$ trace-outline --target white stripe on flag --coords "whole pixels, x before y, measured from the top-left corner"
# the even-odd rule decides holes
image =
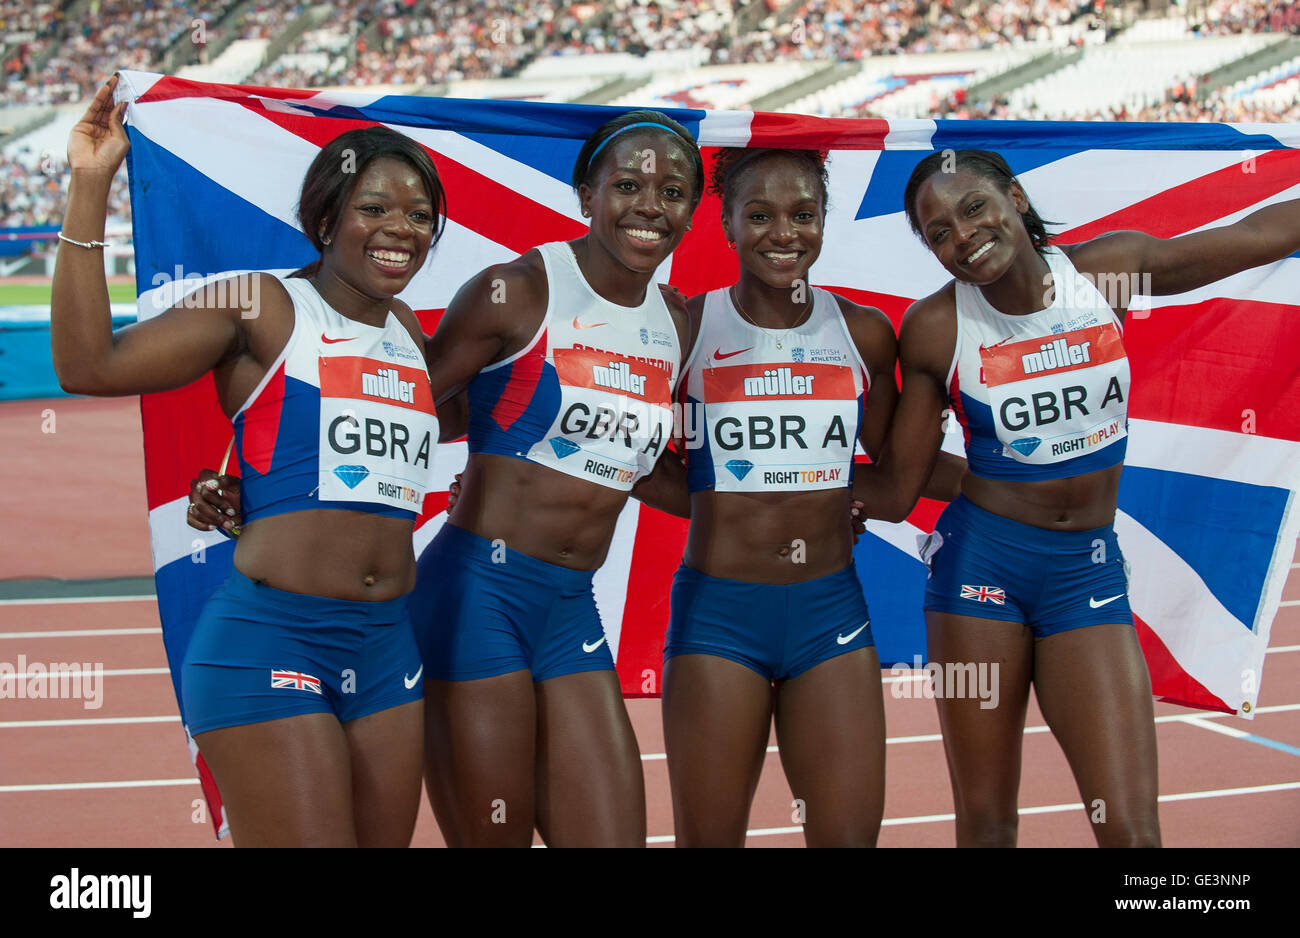
[[[700,120],[697,141],[700,146],[737,147],[748,145],[751,137],[752,112],[746,111],[716,110],[706,110],[704,118]]]
[[[1125,458],[1125,465],[1185,473],[1261,486],[1294,489],[1300,484],[1300,444],[1271,437],[1148,420],[1129,419],[1129,441]]]
[[[130,109],[133,127],[154,143],[161,146],[200,173],[284,223],[300,229],[296,217],[296,207],[303,176],[320,148],[236,102],[200,96],[133,104]]]
[[[1241,710],[1243,702],[1256,703],[1267,635],[1256,635],[1224,608],[1197,574],[1172,549],[1122,510],[1116,512],[1115,529],[1123,550],[1131,564],[1130,601],[1133,610],[1156,633],[1181,667],[1227,705]],[[1252,689],[1244,690],[1243,673],[1249,669],[1257,676]]]
[[[620,514],[606,560],[596,572],[593,582],[593,589],[610,650],[616,663],[621,635],[621,631],[628,590],[628,584],[635,540],[639,524],[640,502],[629,498]]]
[[[1070,230],[1131,207],[1136,203],[1240,162],[1243,154],[1238,150],[1161,150],[1095,149],[1072,154],[1018,174],[1040,215],[1059,224],[1052,230]]]

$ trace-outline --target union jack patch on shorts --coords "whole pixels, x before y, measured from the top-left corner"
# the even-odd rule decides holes
[[[313,691],[318,694],[322,693],[320,678],[301,672],[287,670],[271,669],[271,688],[288,688]]]
[[[982,602],[991,602],[998,605],[1004,605],[1006,600],[1005,589],[996,587],[962,585],[960,598],[972,599]]]

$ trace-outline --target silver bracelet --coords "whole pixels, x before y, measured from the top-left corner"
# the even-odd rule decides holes
[[[87,242],[78,241],[68,237],[59,230],[58,238],[63,241],[88,249],[102,248],[110,246],[111,242],[99,241],[95,240]]]

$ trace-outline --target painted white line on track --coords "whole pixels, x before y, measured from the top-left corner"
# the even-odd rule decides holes
[[[40,631],[18,632],[0,632],[0,639],[26,639],[59,638],[135,635],[152,634],[161,634],[161,628],[157,627],[145,628],[119,628],[97,629]]]
[[[138,595],[110,596],[37,598],[19,599],[0,599],[0,606],[31,605],[77,604],[119,602],[156,602],[157,596],[153,594],[142,594]]]
[[[1300,600],[1288,600],[1282,601],[1279,605],[1282,607],[1291,607],[1300,606]]]
[[[167,716],[121,717],[98,718],[60,719],[9,721],[0,722],[0,729],[17,728],[37,728],[67,726],[142,724],[173,722],[180,722],[179,715]]]
[[[65,677],[69,678],[89,676],[125,676],[158,675],[170,674],[170,669],[163,667],[157,668],[107,669],[100,671],[87,671],[83,670],[67,671],[60,671],[52,675],[48,673],[31,674],[27,672],[23,672],[10,675],[6,674],[0,674],[0,681],[17,680],[47,680],[52,676],[57,679]]]
[[[0,786],[0,793],[44,791],[85,790],[131,788],[166,787],[200,784],[197,777],[184,779],[165,779],[70,783],[56,783]]]
[[[1300,782],[1285,783],[1237,788],[1179,793],[1159,796],[1158,802],[1171,802],[1300,789]],[[954,821],[955,813],[940,814],[895,818],[887,818],[882,821],[882,827]],[[1027,807],[1018,809],[1019,815],[1035,815],[1085,810],[1083,803],[1070,803]],[[753,829],[746,831],[747,837],[754,837],[801,833],[803,828],[799,826]],[[647,844],[670,843],[675,841],[674,835],[657,835],[647,838]]]
[[[1276,646],[1266,649],[1266,654],[1275,653],[1300,651],[1300,645],[1291,645],[1289,646]]]
[[[1183,720],[1186,724],[1239,739],[1251,735],[1245,731],[1196,717],[1188,717]]]

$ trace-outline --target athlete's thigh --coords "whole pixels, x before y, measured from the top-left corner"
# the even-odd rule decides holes
[[[679,654],[666,659],[662,699],[665,741],[674,815],[677,846],[743,846],[751,805],[765,759],[771,726],[772,692],[770,679],[736,661],[715,654]]]
[[[776,728],[781,758],[802,821],[808,846],[875,846],[883,813],[885,750],[885,731],[880,664],[875,647],[867,647],[829,659],[780,685],[776,698]]]
[[[351,755],[354,814],[358,846],[404,847],[409,846],[418,810],[424,741],[423,727],[424,701],[418,700],[369,714],[343,724]]]
[[[644,780],[637,743],[614,670],[592,670],[563,675],[536,683],[537,740],[536,781],[538,829],[549,846],[644,846],[646,833]]]
[[[425,681],[425,772],[429,798],[448,846],[529,846],[534,824],[534,769],[536,718],[533,682],[527,669],[493,677],[466,681]]]
[[[238,846],[357,846],[352,806],[351,768],[346,734],[333,714],[314,713],[208,731],[194,738],[219,788],[234,842]]]
[[[1157,751],[1152,694],[1148,670],[1133,626],[1127,623],[1089,626],[1057,633],[1035,641],[1035,691],[1045,719],[1062,746],[1076,778],[1085,808],[1095,823],[1094,830],[1100,842],[1158,844],[1157,800],[1158,796]]]
[[[1022,623],[928,611],[926,615],[929,657],[944,744],[959,814],[962,809],[1008,812],[1014,820],[1020,772],[1024,722],[1034,663],[1032,635]],[[980,695],[981,673],[989,694]]]

